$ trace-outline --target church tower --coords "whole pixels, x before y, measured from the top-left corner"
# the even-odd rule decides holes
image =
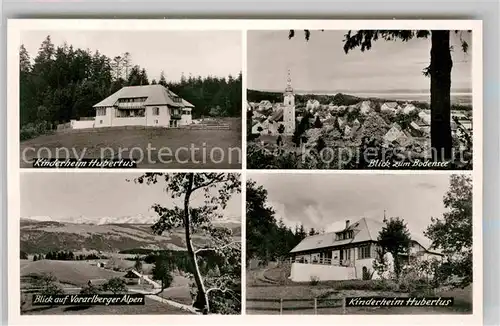
[[[285,128],[285,135],[293,135],[295,128],[295,98],[292,86],[291,85],[291,79],[290,70],[288,70],[287,85],[284,94],[283,120]]]

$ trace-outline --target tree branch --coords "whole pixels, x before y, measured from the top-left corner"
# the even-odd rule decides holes
[[[218,287],[215,287],[208,289],[206,293],[208,294],[213,291],[219,291],[223,293],[229,293],[234,299],[240,303],[240,301],[237,297],[234,290],[229,289],[225,289]]]
[[[223,174],[222,174],[208,182],[201,184],[191,188],[191,192],[193,192],[198,189],[206,187],[216,183],[224,181],[223,176]]]
[[[220,250],[227,247],[232,245],[236,243],[240,243],[241,241],[241,240],[239,241],[234,241],[227,244],[223,246],[219,247],[209,247],[201,248],[195,251],[196,254],[203,251],[215,251]]]

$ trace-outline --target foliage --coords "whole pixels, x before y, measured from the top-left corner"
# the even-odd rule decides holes
[[[109,279],[105,284],[102,285],[102,290],[107,292],[109,291],[113,293],[114,294],[125,293],[128,291],[125,280],[122,278],[117,277]]]
[[[319,116],[316,116],[316,118],[314,124],[314,128],[321,128],[323,127],[323,123],[321,121]]]
[[[280,124],[277,130],[279,134],[283,134],[285,130],[285,128],[283,124]]]
[[[372,264],[373,270],[377,273],[380,278],[383,278],[385,274],[389,271],[389,263],[386,258],[386,254],[385,250],[381,247],[377,246],[375,252],[376,250],[376,256]]]
[[[223,211],[233,194],[241,192],[241,181],[239,175],[235,173],[146,173],[134,180],[136,183],[151,185],[163,182],[165,192],[173,199],[182,199],[183,206],[164,207],[157,203],[152,207],[160,218],[152,227],[154,233],[160,235],[166,232],[170,232],[180,227],[184,228],[188,255],[196,288],[194,292],[195,299],[192,305],[206,313],[211,313],[220,305],[225,307],[224,313],[231,311],[235,313],[241,310],[240,303],[226,297],[226,293],[237,297],[241,290],[234,287],[234,282],[240,282],[241,274],[237,269],[240,269],[241,251],[238,241],[233,241],[232,230],[225,228],[218,228],[213,225],[213,221],[222,217]],[[214,261],[204,261],[199,259],[203,252],[212,252],[221,259],[222,263],[218,264],[218,269],[224,269],[224,273],[219,277],[206,277],[207,271],[213,268]],[[202,233],[209,237],[210,241],[205,247],[193,248],[192,235],[196,233]],[[201,202],[198,207],[190,200],[196,196],[201,197]],[[211,306],[212,301],[218,302],[216,306]],[[212,292],[223,293],[221,295]]]
[[[45,259],[50,260],[74,260],[75,258],[75,256],[73,252],[69,251],[60,251],[56,252],[50,252],[45,255]]]
[[[450,186],[448,191],[444,197],[443,202],[448,211],[444,213],[442,218],[432,218],[432,222],[425,231],[425,235],[432,240],[432,249],[441,249],[445,257],[444,261],[440,269],[442,275],[448,275],[447,280],[456,286],[463,288],[470,284],[473,276],[472,259],[472,246],[473,242],[472,233],[472,180],[470,176],[466,175],[452,175],[450,178]],[[454,282],[453,279],[458,279],[458,282]]]
[[[98,294],[102,291],[101,290],[99,287],[95,286],[89,281],[89,283],[81,288],[80,293],[82,295],[93,295]]]
[[[309,285],[314,286],[318,285],[319,283],[319,277],[314,275],[313,274],[310,278],[310,280]]]
[[[20,259],[24,260],[28,259],[28,254],[25,252],[21,250],[20,253]]]
[[[431,145],[435,150],[433,153],[435,161],[449,160],[452,155],[452,142],[450,118],[451,104],[450,102],[452,61],[451,52],[453,48],[450,44],[450,31],[446,30],[365,30],[353,31],[349,30],[345,35],[343,48],[346,54],[353,49],[358,48],[363,52],[371,49],[372,43],[380,39],[387,41],[392,41],[399,40],[406,42],[415,38],[431,38],[431,42],[430,61],[429,65],[422,70],[423,74],[431,79],[430,86],[431,100],[430,106],[432,114],[431,117]],[[455,31],[455,34],[459,35],[460,44],[463,52],[467,53],[469,45],[466,40],[462,37],[463,32],[471,32],[469,31]],[[307,42],[310,37],[310,31],[305,29],[305,38]],[[295,36],[295,30],[289,30],[289,39]]]
[[[290,251],[294,247],[308,235],[303,225],[297,225],[293,231],[283,223],[282,219],[276,221],[274,208],[268,206],[267,201],[267,190],[257,184],[252,180],[247,180],[246,195],[246,257],[247,261],[256,258],[266,263],[270,261],[287,257]]]
[[[59,295],[64,293],[61,287],[57,283],[57,278],[53,275],[49,273],[42,273],[40,274],[31,275],[32,277],[34,287],[39,288],[40,290],[40,294],[45,295]]]
[[[102,54],[97,50],[93,52],[88,49],[77,49],[65,43],[55,47],[49,34],[42,43],[38,52],[32,61],[25,47],[21,45],[19,52],[20,56],[20,114],[21,140],[32,138],[55,128],[57,124],[84,117],[95,116],[94,105],[125,86],[149,85],[148,73],[138,65],[133,65],[131,56],[128,52],[112,58]],[[194,105],[193,117],[207,115],[212,107],[219,106],[224,116],[241,116],[241,74],[224,78],[210,76],[204,77],[182,76],[181,81],[167,81],[163,71],[157,84],[165,86]],[[46,121],[50,128],[43,130],[32,126]]]
[[[140,256],[137,255],[135,258],[134,267],[135,270],[141,273],[142,271],[143,266],[142,261],[140,257]]]
[[[173,280],[172,271],[172,265],[171,261],[167,260],[164,255],[159,255],[156,259],[154,263],[153,270],[152,268],[153,279],[161,282],[161,288],[162,292],[165,288],[169,288]]]
[[[362,280],[371,280],[373,276],[374,272],[369,270],[370,269],[363,269],[362,272]]]
[[[409,231],[403,219],[396,217],[384,221],[385,225],[379,233],[377,240],[379,245],[384,253],[387,252],[391,253],[394,261],[394,273],[397,280],[399,278],[403,265],[403,258],[399,255],[408,253],[411,243],[411,239]]]

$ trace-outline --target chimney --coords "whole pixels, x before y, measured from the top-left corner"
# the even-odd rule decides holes
[[[346,230],[348,228],[350,224],[350,220],[346,220],[345,225]]]

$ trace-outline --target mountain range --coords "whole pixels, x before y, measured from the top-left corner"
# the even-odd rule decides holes
[[[93,218],[92,223],[85,223],[89,219],[81,218],[76,218],[69,221],[55,221],[45,217],[34,217],[32,218],[22,218],[20,222],[20,250],[24,251],[29,254],[44,253],[55,251],[67,250],[77,252],[97,251],[102,252],[117,252],[130,249],[144,248],[157,250],[161,249],[182,250],[186,248],[183,229],[178,229],[158,235],[152,233],[152,223],[145,223],[146,220],[138,217],[110,218],[102,218],[97,221]],[[217,221],[213,224],[218,227],[231,229],[236,240],[241,237],[241,223],[227,221]],[[194,246],[204,246],[210,243],[210,238],[203,234],[194,232],[192,239]],[[133,223],[139,221],[141,223]]]
[[[36,221],[49,221],[65,223],[84,224],[100,225],[109,224],[154,224],[158,220],[158,216],[147,215],[137,214],[139,215],[126,216],[110,217],[112,216],[94,217],[79,216],[60,218],[53,218],[49,216],[34,216],[24,217],[21,219]],[[227,224],[229,225],[234,224],[238,224],[239,217],[238,219],[227,219],[219,220],[215,223],[222,225]]]

